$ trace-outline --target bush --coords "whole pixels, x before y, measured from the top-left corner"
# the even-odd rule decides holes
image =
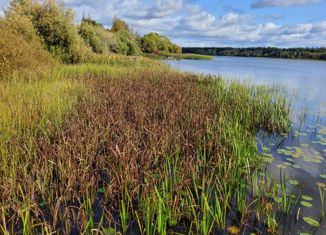
[[[111,31],[114,32],[125,31],[130,32],[129,27],[126,22],[118,18],[115,18],[112,25]]]
[[[92,48],[93,52],[100,53],[111,52],[118,51],[118,43],[117,39],[114,34],[108,30],[105,29],[104,26],[89,18],[84,18],[81,23],[79,27],[79,33],[84,40],[86,44],[87,45]]]
[[[86,56],[90,53],[90,50],[81,39],[73,23],[73,14],[71,10],[64,7],[63,3],[58,3],[54,0],[46,0],[42,3],[31,1],[13,1],[7,12],[7,16],[12,18],[25,16],[30,19],[37,33],[49,51],[62,61],[68,63],[82,62]]]
[[[12,27],[12,22],[9,22],[1,18],[0,20],[0,79],[8,78],[12,77],[16,73],[23,74],[27,78],[31,78],[32,75],[38,77],[46,74],[56,63],[53,57],[46,51],[41,43],[37,40],[26,40],[26,35],[20,33],[19,29]],[[34,34],[34,36],[30,35],[32,37],[36,37]]]
[[[154,53],[158,54],[162,52],[175,53],[181,53],[181,48],[175,44],[174,44],[166,37],[153,32],[143,36],[141,39],[141,47],[143,52],[150,53]]]
[[[123,30],[121,31],[120,31],[115,34],[117,38],[117,42],[118,46],[113,52],[124,55],[137,55],[141,54],[141,50],[134,36],[132,35],[128,32],[124,30]]]

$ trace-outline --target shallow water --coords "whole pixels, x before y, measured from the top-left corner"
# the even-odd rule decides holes
[[[287,136],[275,136],[267,137],[262,135],[258,135],[258,147],[261,153],[265,149],[267,159],[270,163],[268,167],[269,172],[279,180],[280,168],[284,168],[287,178],[288,188],[292,187],[289,180],[294,184],[299,183],[296,187],[302,188],[302,195],[311,197],[311,201],[306,197],[299,200],[299,204],[296,211],[300,208],[300,215],[301,219],[297,222],[293,221],[289,223],[282,229],[284,234],[299,234],[305,232],[312,234],[326,234],[326,220],[320,221],[321,226],[316,230],[315,228],[303,221],[302,217],[311,217],[319,221],[321,217],[322,206],[321,202],[320,189],[326,193],[325,187],[317,182],[326,184],[326,62],[318,61],[277,59],[261,58],[229,57],[215,57],[215,59],[210,61],[183,60],[175,61],[164,61],[167,63],[180,70],[207,74],[220,75],[224,78],[232,80],[240,80],[249,81],[255,84],[279,84],[294,92],[296,95],[292,100],[292,111],[291,118],[293,123],[293,127]],[[269,157],[271,153],[274,157]]]

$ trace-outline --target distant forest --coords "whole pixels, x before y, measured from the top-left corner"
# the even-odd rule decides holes
[[[217,56],[217,55],[224,56],[231,56],[254,57],[263,57],[278,58],[301,59],[326,60],[326,47],[318,48],[291,48],[283,49],[271,47],[261,47],[243,48],[221,47],[206,47],[202,48],[196,47],[186,47],[181,49],[183,53],[188,53],[208,55]]]

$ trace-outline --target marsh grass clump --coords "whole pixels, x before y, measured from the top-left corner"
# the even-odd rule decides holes
[[[288,112],[285,100],[276,92],[268,92],[264,89],[211,77],[205,77],[177,72],[158,62],[143,58],[110,57],[104,55],[96,58],[98,63],[64,66],[53,74],[54,79],[45,82],[41,80],[34,83],[2,83],[0,104],[7,110],[1,121],[1,126],[7,138],[1,140],[1,189],[1,227],[2,231],[27,234],[35,233],[114,232],[128,233],[165,234],[173,232],[206,234],[225,230],[230,227],[245,231],[257,231],[251,227],[258,224],[257,230],[275,229],[277,222],[271,208],[279,209],[272,204],[272,182],[262,184],[259,175],[261,159],[257,151],[255,136],[257,130],[286,131],[288,124]]]

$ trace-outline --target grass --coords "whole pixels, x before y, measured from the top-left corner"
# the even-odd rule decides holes
[[[214,58],[213,56],[207,55],[196,54],[184,53],[165,53],[161,52],[163,53],[152,55],[146,55],[151,58],[162,59],[167,59],[184,60],[213,60]]]
[[[3,233],[33,234],[38,233],[93,233],[97,234],[112,233],[168,234],[173,232],[183,234],[205,234],[225,231],[229,229],[260,233],[277,229],[276,215],[282,211],[272,200],[279,193],[272,187],[273,183],[268,176],[261,176],[265,171],[261,164],[263,158],[258,155],[255,137],[257,131],[263,129],[270,132],[285,132],[289,126],[289,107],[284,97],[280,95],[277,87],[258,87],[236,82],[227,82],[219,78],[177,72],[159,62],[144,58],[131,58],[112,56],[95,58],[88,64],[63,66],[45,78],[38,80],[4,80],[0,82],[1,127],[0,192],[0,228]]]
[[[213,56],[197,54],[183,53],[169,53],[164,55],[168,57],[169,58],[173,58],[179,60],[183,59],[190,60],[213,60],[214,58]]]

